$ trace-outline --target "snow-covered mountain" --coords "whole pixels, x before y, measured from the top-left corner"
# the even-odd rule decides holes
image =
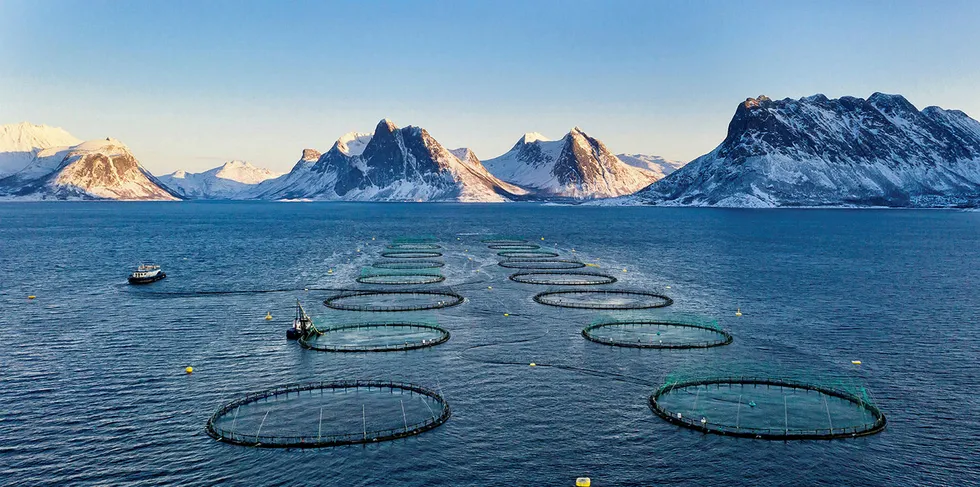
[[[0,179],[22,170],[33,162],[38,153],[46,149],[67,148],[78,144],[82,142],[63,129],[44,125],[37,125],[24,122],[0,126]]]
[[[748,99],[738,106],[722,145],[624,202],[663,204],[756,207],[793,206],[935,206],[976,205],[980,197],[980,124],[960,111],[929,107],[920,111],[900,95],[875,93],[867,99],[848,97],[832,99],[819,95],[798,99],[772,100],[764,96]]]
[[[251,196],[251,192],[261,182],[278,177],[282,175],[263,168],[259,168],[247,162],[234,160],[202,173],[190,173],[180,170],[158,178],[162,183],[182,196],[189,199],[244,199]]]
[[[606,198],[631,194],[647,186],[658,179],[658,174],[626,164],[610,152],[604,144],[575,127],[560,140],[552,141],[537,133],[527,133],[506,153],[498,157],[483,161],[483,165],[495,176],[512,184],[528,189],[540,197],[557,197],[582,199]]]
[[[684,162],[669,160],[660,156],[640,154],[617,154],[617,157],[623,162],[631,166],[646,170],[656,175],[658,180],[662,179],[675,171],[684,166]]]
[[[321,155],[311,150],[304,151],[303,157],[288,174],[259,184],[252,194],[261,199],[301,199],[367,201],[474,201],[493,202],[506,201],[511,197],[527,194],[525,190],[494,178],[480,163],[465,162],[439,144],[425,129],[411,126],[399,129],[389,120],[381,120],[373,134],[352,133],[341,136],[329,151]]]
[[[92,140],[69,147],[56,147],[39,150],[26,167],[14,174],[0,180],[0,196],[11,198],[42,199],[109,199],[132,200],[178,200],[178,196],[166,188],[154,177],[142,167],[127,147],[118,140],[109,138],[102,140]]]

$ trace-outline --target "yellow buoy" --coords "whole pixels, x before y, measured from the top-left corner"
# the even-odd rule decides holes
[[[627,269],[625,268],[624,267],[623,272],[627,272]]]
[[[533,362],[528,365],[531,367],[535,367],[536,365],[536,363],[533,363]]]
[[[543,237],[541,237],[542,242],[544,240],[546,239]]]
[[[36,299],[36,296],[34,295],[29,295],[28,298],[30,300]]]
[[[271,312],[267,312],[267,314],[265,318],[265,320],[272,320],[273,318],[271,314]]]
[[[374,237],[372,237],[372,241],[375,241],[377,239]]]
[[[193,367],[189,366],[188,366],[185,368],[185,372],[188,374],[192,374],[193,372]]]
[[[508,317],[510,316],[509,313],[504,313],[503,316]]]
[[[666,285],[666,289],[670,289],[672,287],[668,285],[667,287]]]
[[[361,253],[361,249],[360,249],[355,250],[359,253],[360,251]]]
[[[742,316],[742,311],[741,313],[740,308],[737,308],[735,315],[739,317]]]
[[[580,477],[576,479],[576,483],[575,486],[578,487],[591,487],[591,479],[587,477]]]
[[[487,289],[493,289],[492,286],[488,286]]]
[[[851,363],[855,365],[860,365],[863,363],[859,360],[852,360]]]

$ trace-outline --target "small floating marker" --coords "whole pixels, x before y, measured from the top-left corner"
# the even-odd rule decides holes
[[[503,316],[508,317],[510,316],[509,313],[504,313]]]
[[[33,300],[37,298],[36,297],[35,295],[29,295],[28,298],[29,300]]]
[[[861,365],[862,363],[862,361],[858,360],[852,360],[851,363],[855,365]]]
[[[328,269],[327,273],[328,271],[328,275],[329,274],[333,273],[335,271],[332,269]]]
[[[355,251],[359,253],[360,251],[361,253],[361,248],[360,250],[359,248]]]
[[[591,479],[588,477],[580,477],[576,479],[575,487],[591,487]]]
[[[546,239],[543,237],[541,237],[541,240],[543,241]]]
[[[192,374],[193,372],[193,367],[189,366],[188,365],[185,369],[185,373],[188,374]]]
[[[738,317],[742,316],[742,311],[741,313],[740,308],[737,308],[737,310],[735,314]]]
[[[267,312],[266,318],[264,319],[268,321],[273,319],[271,312]]]
[[[627,270],[625,267],[623,270],[624,273],[628,271]]]
[[[670,289],[672,287],[668,285],[667,284],[666,289]]]
[[[373,236],[371,240],[374,241],[377,239],[374,237]]]
[[[487,289],[489,290],[493,289],[492,286],[488,286]]]
[[[756,408],[756,403],[754,401],[750,401],[749,404],[749,406],[754,408],[755,406]]]
[[[536,363],[533,363],[533,362],[528,365],[531,367],[535,367],[536,365]]]

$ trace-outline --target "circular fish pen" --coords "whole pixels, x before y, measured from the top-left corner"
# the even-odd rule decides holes
[[[665,307],[672,304],[673,300],[667,296],[651,292],[643,291],[615,290],[562,290],[542,292],[533,297],[534,301],[540,304],[557,307],[587,309],[614,310],[648,309]]]
[[[583,337],[593,342],[612,346],[632,348],[677,349],[708,348],[730,344],[733,340],[733,336],[716,325],[691,323],[674,320],[624,320],[603,322],[587,326],[582,332]]]
[[[522,244],[527,242],[527,240],[522,238],[514,237],[494,237],[494,238],[481,239],[481,243],[492,244]]]
[[[497,253],[498,256],[516,259],[531,259],[544,258],[559,257],[560,253],[544,250],[505,250]]]
[[[858,437],[878,433],[886,427],[885,415],[870,400],[865,390],[851,391],[841,387],[830,387],[783,379],[738,377],[697,379],[666,383],[649,397],[649,406],[656,415],[676,425],[707,433],[738,437],[773,440],[816,440]]]
[[[347,311],[384,312],[418,311],[440,309],[456,306],[464,302],[464,297],[452,291],[428,291],[416,290],[394,291],[377,291],[364,290],[360,291],[352,291],[333,296],[323,301],[326,306],[333,309]]]
[[[370,274],[362,275],[354,280],[358,283],[364,284],[385,285],[421,285],[438,283],[445,281],[445,277],[439,274],[418,272],[416,273],[403,272],[396,273]]]
[[[533,270],[566,270],[582,268],[586,267],[586,264],[579,261],[560,259],[519,259],[511,258],[500,262],[499,261],[498,265],[505,268]]]
[[[303,347],[317,351],[332,352],[381,352],[414,350],[439,345],[449,340],[451,334],[443,328],[433,325],[409,322],[382,322],[380,323],[363,323],[335,326],[322,330],[302,338],[299,342]]]
[[[494,250],[533,250],[540,249],[540,246],[536,244],[524,243],[500,243],[496,244],[492,244],[488,245],[488,248]]]
[[[386,246],[387,249],[396,250],[437,250],[442,248],[439,244],[429,243],[419,242],[421,243],[396,243],[390,244]]]
[[[617,278],[602,273],[581,271],[523,271],[510,275],[510,280],[521,283],[529,284],[562,286],[571,285],[598,285],[611,284],[617,282]]]
[[[381,257],[399,259],[425,259],[442,257],[444,255],[440,252],[430,251],[402,250],[390,250],[381,252]]]
[[[372,264],[372,267],[379,269],[404,270],[413,270],[434,269],[444,267],[445,263],[439,261],[423,260],[392,260],[388,261],[383,261]]]
[[[291,384],[264,391],[248,394],[219,408],[207,421],[206,432],[216,440],[243,446],[271,448],[312,448],[373,443],[409,437],[431,430],[446,422],[451,415],[449,404],[436,392],[418,385],[381,381],[345,381],[327,383]]]

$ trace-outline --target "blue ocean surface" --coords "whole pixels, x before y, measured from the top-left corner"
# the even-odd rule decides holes
[[[226,485],[571,486],[579,476],[591,477],[593,486],[700,485],[980,486],[980,212],[853,210],[752,210],[584,207],[523,204],[169,203],[0,203],[0,485]],[[221,443],[206,435],[205,424],[214,410],[244,394],[289,383],[351,379],[395,380],[422,384],[442,394],[453,410],[448,423],[416,437],[378,444],[309,450],[258,449]],[[887,429],[878,435],[833,441],[767,441],[708,435],[671,425],[651,413],[647,397],[669,377],[747,372],[826,383],[859,383],[888,418]],[[322,305],[337,289],[381,288],[353,282],[393,238],[434,235],[443,247],[446,281],[425,288],[449,288],[467,298],[462,305],[440,310],[398,314],[398,318],[437,323],[453,334],[443,345],[406,352],[340,354],[307,350],[284,338],[298,298],[318,323],[363,319]],[[700,350],[646,350],[611,347],[584,340],[581,328],[618,313],[556,308],[535,303],[531,296],[549,287],[513,282],[481,239],[497,234],[520,236],[620,279],[604,288],[664,291],[676,301],[668,309],[626,313],[642,317],[684,312],[714,318],[735,336],[732,345]],[[161,264],[169,277],[150,286],[129,286],[125,276],[140,262]],[[374,418],[393,412],[364,410]]]

